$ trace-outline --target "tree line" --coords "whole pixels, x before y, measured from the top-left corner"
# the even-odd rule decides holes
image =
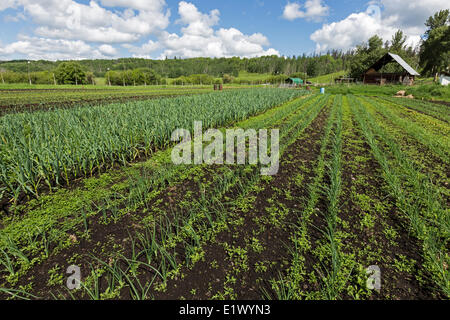
[[[324,55],[300,56],[287,57],[269,56],[249,59],[245,58],[201,58],[183,59],[177,58],[161,60],[153,60],[137,58],[124,58],[113,60],[92,60],[70,61],[70,63],[77,64],[86,73],[92,73],[94,77],[110,77],[115,84],[123,85],[124,81],[126,85],[133,85],[135,81],[140,84],[159,82],[155,77],[177,79],[188,78],[192,75],[197,75],[201,74],[216,78],[230,77],[237,78],[242,70],[251,73],[274,75],[291,75],[297,73],[306,73],[311,77],[347,70],[352,52],[345,53],[341,51],[333,50]],[[28,65],[28,61],[15,60],[10,62],[0,62],[0,70],[4,70],[2,74],[9,73],[8,78],[12,80],[16,78],[26,80],[28,76],[28,66],[36,77],[42,76],[41,82],[53,83],[52,79],[47,76],[62,65],[66,67],[66,62],[33,61]],[[45,76],[38,72],[47,72]],[[147,74],[150,79],[145,79]],[[186,79],[190,81],[196,79]]]
[[[91,84],[95,85],[95,77],[93,72],[87,71],[77,62],[61,62],[54,70],[36,71],[19,72],[7,70],[0,65],[0,82],[5,83],[19,83],[42,84],[70,84],[74,85]]]

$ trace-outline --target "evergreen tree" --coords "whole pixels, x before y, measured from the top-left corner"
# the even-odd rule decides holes
[[[423,41],[420,50],[420,63],[425,73],[434,75],[436,81],[440,72],[444,71],[448,71],[450,64],[450,10],[441,10],[427,20],[425,24],[428,28],[423,38]]]

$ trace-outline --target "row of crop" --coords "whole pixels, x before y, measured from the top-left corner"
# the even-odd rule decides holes
[[[148,204],[152,202],[154,196],[159,194],[159,190],[163,189],[168,185],[159,183],[153,180],[167,180],[172,182],[176,181],[168,176],[174,176],[169,173],[171,167],[177,172],[177,177],[190,177],[198,171],[194,166],[194,171],[190,167],[184,168],[185,173],[179,171],[177,166],[171,164],[170,159],[160,160],[166,163],[167,169],[168,173],[161,173],[162,177],[139,177],[131,179],[129,188],[125,188],[126,193],[122,195],[115,195],[113,199],[119,199],[119,202],[108,198],[103,200],[99,199],[94,200],[96,205],[89,209],[90,203],[86,203],[87,209],[82,209],[76,220],[78,224],[82,224],[84,232],[89,233],[89,220],[94,219],[103,219],[106,223],[107,221],[118,222],[125,213],[130,213],[139,209],[140,206],[145,206],[147,210],[152,210],[156,207]],[[196,211],[201,216],[210,220],[211,216],[203,212],[205,208],[219,207],[223,206],[218,202],[211,199],[221,199],[217,192],[220,188],[220,195],[242,178],[247,170],[246,168],[241,169],[238,167],[235,171],[227,170],[223,173],[215,178],[216,182],[212,184],[213,188],[210,191],[209,188],[205,189],[207,193],[203,195],[198,206],[194,204],[197,202],[186,194],[186,201],[182,200],[179,203],[189,202],[189,210],[193,210],[189,214],[192,218],[197,217]],[[56,226],[49,226],[49,221],[47,220],[36,235],[33,230],[26,229],[26,225],[30,225],[30,223],[22,225],[22,221],[15,221],[16,227],[9,225],[6,230],[10,235],[5,238],[2,236],[2,249],[11,257],[10,261],[15,260],[16,263],[26,263],[20,259],[15,258],[13,249],[17,247],[16,243],[21,243],[21,251],[25,257],[30,254],[26,248],[35,247],[40,247],[40,244],[29,244],[24,247],[24,243],[31,239],[39,241],[43,239],[42,234],[51,232],[55,235],[54,229]],[[242,122],[238,124],[242,128],[263,128],[268,122],[272,122],[276,128],[279,124],[282,128],[286,127],[282,123],[289,114],[301,114],[305,111],[311,109],[311,98],[308,98],[288,103],[281,107],[269,111],[264,114]],[[169,255],[163,260],[158,260],[162,265],[156,267],[159,271],[161,275],[165,275],[165,280],[167,280],[167,272],[163,272],[171,261],[175,261]],[[182,226],[189,225],[191,220],[182,217],[182,215],[176,215],[175,220],[179,217],[183,222],[179,221],[171,221],[169,225],[176,225],[179,230]],[[135,239],[142,239],[151,235],[154,236],[154,229],[149,228],[146,233],[138,232]],[[164,244],[154,245],[162,250],[157,255],[167,254]],[[50,239],[46,238],[53,244],[56,242],[64,242],[64,240],[54,238]],[[28,239],[23,232],[16,233],[17,229],[24,230],[28,230],[29,237]],[[187,246],[185,250],[190,251],[195,249],[191,246]],[[61,217],[53,217],[51,221],[61,220]],[[37,211],[50,212],[43,207]],[[136,247],[135,254],[140,257],[140,252]],[[30,219],[33,214],[30,212],[25,220]],[[289,131],[281,130],[284,132],[283,137],[289,134]],[[12,289],[6,293],[12,294],[16,291]],[[294,121],[298,121],[302,117],[296,116]],[[39,220],[45,219],[39,212]],[[5,263],[9,263],[5,257],[1,257]],[[95,290],[88,289],[90,296]],[[14,271],[14,276],[17,276],[20,271]],[[44,201],[44,206],[52,201]],[[163,154],[171,154],[167,150]],[[240,183],[244,183],[246,179],[242,179]],[[158,225],[157,228],[159,233],[161,229]],[[128,260],[121,260],[122,264]],[[48,214],[55,215],[54,211]],[[123,209],[124,204],[128,209]],[[191,255],[186,254],[186,259]],[[61,227],[67,229],[67,225]],[[72,200],[78,203],[79,200]],[[69,214],[69,216],[73,216],[73,213]],[[75,228],[72,225],[71,229]]]
[[[98,169],[109,166],[115,162],[125,163],[153,150],[167,147],[170,142],[171,134],[175,129],[184,128],[193,131],[193,121],[203,121],[203,128],[214,128],[241,120],[287,101],[305,93],[300,91],[255,89],[232,92],[214,93],[196,96],[118,104],[113,104],[107,107],[77,108],[66,110],[8,115],[0,119],[0,181],[16,199],[20,191],[37,195],[40,187],[45,184],[50,187],[63,183],[69,183],[73,176],[88,176]]]
[[[193,199],[191,195],[186,195],[185,200],[180,201],[177,206],[180,211],[175,215],[182,218],[188,210],[189,219],[182,222],[171,220],[170,224],[175,225],[174,232],[168,232],[164,237],[164,241],[158,246],[170,264],[155,261],[147,264],[147,274],[156,274],[158,279],[147,283],[146,291],[150,296],[152,291],[165,290],[168,279],[178,276],[181,267],[191,269],[203,253],[202,246],[214,238],[214,234],[224,229],[228,219],[234,220],[231,216],[241,202],[243,197],[258,180],[258,172],[257,167],[236,167],[215,178],[216,182],[209,184],[210,188],[200,187],[206,193],[201,195],[199,199]],[[304,128],[312,121],[313,117],[323,106],[326,100],[319,103],[296,103],[297,110],[293,109],[290,114],[274,122],[272,127],[279,127],[281,132],[281,143],[283,147],[292,135],[297,135],[301,132],[300,128]],[[180,244],[185,254],[180,254],[170,250],[175,244]],[[233,201],[225,203],[221,200],[229,193],[233,194]],[[111,274],[116,277],[125,272],[114,272],[108,267],[107,277]],[[126,257],[126,261],[131,262],[138,266],[143,264],[135,259]],[[126,283],[134,293],[136,285],[128,282]],[[141,283],[138,277],[134,277],[132,283]],[[254,127],[261,127],[265,121],[261,121]],[[132,294],[133,300],[143,296]],[[159,243],[153,239],[145,243]],[[178,232],[175,230],[182,230],[187,228],[187,232]],[[87,293],[92,299],[100,296],[91,296]],[[98,283],[93,280],[93,284]]]
[[[272,288],[278,298],[287,299],[317,299],[326,295],[325,291],[312,293],[303,291],[310,276],[306,267],[306,257],[315,245],[311,236],[311,228],[319,228],[319,226],[313,226],[312,217],[316,214],[319,201],[323,194],[322,184],[328,168],[326,158],[329,151],[329,145],[333,135],[333,129],[335,125],[338,111],[338,104],[334,102],[331,111],[326,123],[320,143],[320,152],[313,166],[312,179],[308,186],[308,198],[305,203],[297,222],[296,231],[291,238],[293,249],[290,250],[291,258],[291,264],[286,275],[277,280],[272,280]],[[308,265],[312,262],[308,260]]]
[[[124,287],[128,287],[131,299],[151,298],[155,292],[166,290],[168,281],[180,276],[181,269],[190,270],[200,260],[204,253],[202,247],[211,241],[218,232],[225,230],[226,224],[235,219],[232,215],[240,205],[243,198],[259,180],[259,171],[257,167],[246,167],[238,166],[222,172],[219,166],[217,174],[213,176],[213,181],[206,186],[199,186],[203,192],[193,197],[189,192],[171,210],[172,219],[168,220],[163,219],[165,226],[157,222],[157,226],[150,229],[144,234],[140,232],[131,236],[136,242],[128,256],[120,255],[114,259],[109,259],[112,263],[93,257],[94,262],[99,261],[104,274],[93,268],[89,277],[85,279],[82,286],[85,296],[91,299],[103,299],[108,297],[107,292],[117,292],[117,287],[109,286],[103,294],[99,289],[99,281],[107,279],[108,283],[118,285],[122,283]],[[297,110],[289,108],[292,112],[287,115],[282,110],[278,113],[285,116],[274,122],[272,127],[280,127],[282,149],[292,136],[298,136],[314,118],[324,105],[327,99],[321,99],[320,103],[296,102]],[[252,128],[261,128],[265,120],[253,123]],[[224,202],[223,199],[232,194],[234,199]],[[132,272],[139,269],[141,272]],[[127,273],[129,278],[124,278]]]
[[[449,170],[448,159],[444,154],[449,152],[449,146],[445,147],[445,140],[448,145],[448,139],[444,133],[449,128],[441,127],[434,130],[422,122],[407,122],[411,125],[405,127],[405,118],[397,119],[399,116],[395,114],[388,117],[383,115],[383,108],[387,108],[389,113],[396,110],[396,106],[380,106],[375,104],[371,101],[363,100],[366,110],[377,120],[377,124],[394,140],[400,145],[404,154],[407,155],[416,168],[416,169],[429,176],[435,186],[440,189],[443,198],[450,196],[450,189],[447,188]],[[434,142],[435,138],[443,143],[440,144]]]
[[[383,172],[383,176],[387,183],[393,196],[397,202],[397,207],[409,221],[412,231],[423,243],[423,249],[425,261],[424,266],[444,294],[450,297],[450,278],[447,266],[450,262],[447,248],[450,231],[450,218],[449,211],[439,192],[426,175],[422,174],[402,151],[400,146],[378,125],[376,121],[365,109],[361,102],[353,97],[350,97],[352,110],[370,147],[375,158],[379,163]]]
[[[12,91],[2,90],[0,96],[0,106],[6,107],[34,105],[39,105],[52,103],[67,104],[81,103],[86,101],[99,100],[97,101],[116,99],[128,97],[144,97],[173,96],[200,93],[206,93],[213,90],[209,87],[207,88],[195,88],[183,90],[179,89],[144,89],[140,88],[134,89],[124,89],[120,90],[112,89],[64,90],[28,90]]]
[[[431,116],[438,119],[448,122],[450,122],[450,107],[443,104],[439,104],[428,102],[418,100],[402,99],[391,97],[381,97],[385,100],[396,104],[400,106],[403,106],[408,108]]]
[[[395,113],[399,117],[421,127],[425,130],[431,134],[439,136],[448,136],[450,133],[450,127],[448,123],[424,113],[409,109],[405,106],[400,106],[396,104],[379,98],[373,99],[378,103],[385,105],[390,111]]]
[[[89,207],[91,203],[98,203],[100,207],[108,209],[113,207],[109,198],[119,191],[124,194],[120,197],[121,201],[115,201],[114,205],[125,203],[127,207],[136,207],[131,195],[141,193],[133,191],[140,183],[134,182],[147,179],[151,190],[156,192],[160,189],[165,187],[168,183],[173,184],[191,175],[195,167],[174,165],[171,161],[171,148],[154,154],[147,162],[135,164],[128,170],[115,170],[104,175],[107,182],[103,182],[102,175],[98,178],[93,177],[86,180],[86,185],[94,185],[97,192],[90,194],[89,190],[66,190],[61,194],[50,194],[42,197],[42,203],[36,208],[32,205],[27,210],[27,218],[15,221],[10,224],[5,222],[0,239],[0,248],[6,243],[3,237],[7,235],[15,242],[26,243],[29,235],[34,238],[41,238],[42,231],[46,232],[55,231],[63,227],[62,225],[51,223],[59,221],[63,223],[72,215],[74,210],[79,211],[81,207]],[[239,127],[246,128],[265,128],[269,122],[275,127],[289,116],[296,114],[298,118],[303,112],[304,108],[310,106],[316,97],[310,97],[305,99],[297,100],[287,103],[280,107],[272,109],[267,112],[239,123]],[[114,176],[117,181],[125,181],[119,185],[115,184],[111,191],[109,187],[106,192],[102,185],[111,183],[109,176]],[[141,176],[149,167],[153,170],[151,176]],[[38,227],[42,230],[29,230],[30,226]],[[63,198],[68,198],[69,202],[64,202]],[[69,220],[78,223],[75,219],[70,218]],[[67,228],[72,228],[72,226],[63,226]],[[108,198],[103,200],[101,196]]]
[[[326,164],[329,183],[325,186],[324,191],[327,202],[327,210],[323,214],[325,225],[321,230],[327,242],[326,248],[329,253],[327,266],[325,266],[326,272],[323,280],[324,284],[323,289],[325,298],[334,300],[339,298],[339,295],[346,282],[346,278],[343,274],[343,259],[341,251],[337,225],[341,206],[342,178],[342,119],[343,115],[342,110],[342,96],[337,96],[335,103],[337,109],[336,122],[334,130],[334,136],[331,142],[331,157]]]
[[[431,151],[439,156],[443,162],[449,164],[450,154],[450,137],[449,139],[450,129],[447,128],[447,132],[443,132],[439,135],[435,134],[424,128],[424,126],[402,117],[393,109],[384,104],[368,98],[363,98],[364,100],[373,105],[376,109],[380,113],[395,125],[399,127],[419,142],[428,147]]]

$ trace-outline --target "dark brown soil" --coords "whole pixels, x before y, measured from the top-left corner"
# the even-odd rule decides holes
[[[201,246],[205,256],[190,268],[181,267],[181,276],[168,281],[165,292],[150,292],[155,299],[211,299],[219,294],[223,297],[258,301],[268,294],[275,298],[269,282],[285,274],[291,263],[292,236],[302,218],[301,214],[309,197],[309,185],[314,177],[313,172],[320,150],[320,144],[329,114],[329,107],[325,107],[318,116],[297,140],[287,148],[281,160],[279,172],[270,181],[260,180],[256,183],[256,190],[246,194],[235,185],[223,195],[220,200],[227,210],[226,230],[220,232]],[[352,198],[352,187],[356,186],[356,193],[367,195],[372,199],[383,203],[396,204],[387,191],[380,167],[371,154],[370,149],[354,121],[350,135],[343,139],[342,204],[339,217],[343,222],[340,226],[341,230],[353,236],[344,239],[344,253],[355,254],[362,265],[379,265],[382,273],[382,289],[380,293],[374,292],[370,299],[432,299],[441,298],[423,270],[423,261],[420,242],[409,235],[408,223],[393,204],[386,212],[373,212],[375,219],[374,228],[365,228],[360,225],[365,212]],[[129,259],[131,248],[130,236],[146,227],[141,221],[149,214],[143,208],[124,216],[116,223],[102,224],[99,215],[88,220],[89,238],[82,238],[83,226],[70,231],[74,244],[70,247],[54,254],[21,277],[17,286],[33,283],[32,294],[51,300],[58,292],[66,298],[70,298],[64,286],[56,287],[48,285],[49,270],[58,265],[65,271],[69,264],[81,264],[83,280],[90,273],[89,265],[100,265],[91,255],[112,263],[111,256],[123,251]],[[181,218],[173,213],[182,208],[180,215],[187,214],[185,207],[181,208],[179,203],[188,192],[192,193],[191,202],[197,201],[206,190],[200,188],[199,181],[211,181],[223,172],[223,167],[205,167],[201,172],[182,181],[160,185],[161,194],[146,204],[147,209],[158,209],[171,221]],[[325,222],[320,214],[312,214],[312,224],[308,230],[313,249],[324,236],[320,231]],[[314,272],[319,259],[312,251],[304,254],[306,272]],[[399,271],[394,264],[402,255],[413,262],[412,272]],[[268,208],[287,209],[288,214],[280,217],[276,223],[269,220]],[[231,200],[235,200],[244,194],[252,205],[251,209],[226,204]],[[229,255],[229,248],[246,249],[244,264]],[[304,292],[315,292],[321,289],[319,283],[304,283]],[[183,261],[186,255],[184,244],[178,243],[175,248],[179,260]],[[394,241],[387,239],[385,233],[386,225],[395,230],[398,236]],[[154,275],[153,270],[142,270],[140,281],[150,281]],[[381,255],[374,258],[362,254],[368,245]],[[326,201],[322,195],[317,206],[317,211],[326,211]],[[300,186],[291,181],[299,172],[305,178]],[[241,174],[240,179],[243,185],[249,185],[250,178]],[[130,299],[129,290],[122,290],[120,299]],[[251,244],[256,239],[261,251],[254,250]],[[357,177],[366,177],[366,184],[358,184]],[[257,270],[256,265],[264,262],[265,270]],[[76,255],[80,257],[75,263],[68,261]],[[101,289],[106,289],[107,283],[103,280],[100,285]],[[155,222],[164,215],[155,213]],[[416,274],[424,278],[421,283],[415,278]],[[88,298],[77,293],[75,298]],[[368,161],[359,161],[359,157],[366,157]],[[343,299],[352,299],[347,294]],[[323,183],[328,183],[326,176]]]
[[[361,219],[366,213],[358,204],[353,202],[351,195],[351,188],[360,176],[367,177],[366,184],[356,184],[356,193],[366,195],[376,201],[395,204],[395,200],[385,191],[386,187],[380,167],[371,154],[369,145],[365,142],[361,132],[356,123],[353,123],[352,135],[344,139],[343,156],[343,203],[341,219],[349,225],[350,229],[344,230],[354,236],[345,240],[344,244],[354,252],[363,251],[369,245],[374,252],[380,251],[381,255],[370,262],[362,255],[360,263],[368,265],[376,265],[380,267],[382,278],[382,288],[380,293],[373,292],[372,299],[431,299],[435,298],[436,289],[429,281],[422,285],[414,276],[419,275],[422,268],[423,260],[421,253],[422,246],[419,241],[410,235],[408,223],[394,204],[385,215],[374,211],[375,222],[373,228],[366,228],[361,226]],[[413,271],[409,273],[397,271],[393,263],[402,256],[414,262]],[[386,226],[392,227],[396,231],[398,236],[394,242],[387,239],[385,234]],[[367,157],[369,161],[357,162],[355,157]]]
[[[450,102],[446,101],[436,101],[428,100],[426,101],[434,104],[444,105],[450,107]]]
[[[211,299],[217,292],[224,292],[227,275],[236,278],[235,283],[226,285],[232,288],[236,299],[253,300],[263,299],[263,290],[272,295],[269,279],[277,279],[289,267],[291,259],[289,249],[291,245],[291,237],[299,220],[301,211],[305,201],[298,200],[308,198],[308,183],[312,178],[311,172],[320,149],[320,141],[328,115],[329,108],[325,108],[306,130],[302,136],[287,149],[280,165],[280,170],[273,180],[268,183],[263,183],[264,190],[249,196],[255,196],[254,207],[248,212],[237,212],[233,215],[233,219],[243,218],[243,223],[238,225],[231,225],[228,230],[222,232],[216,237],[215,241],[204,246],[205,255],[203,260],[195,264],[192,270],[185,269],[181,270],[185,275],[184,279],[169,282],[167,291],[155,296],[156,299],[178,299],[182,297],[188,299]],[[232,248],[248,248],[249,239],[257,238],[264,249],[261,253],[247,250],[247,264],[249,269],[245,271],[238,271],[239,266],[233,266],[233,260],[228,256],[225,246]],[[273,225],[269,223],[262,223],[257,219],[268,216],[266,210],[270,205],[268,201],[275,196],[278,203],[289,210],[289,215],[284,218],[279,225]],[[296,186],[289,181],[302,170],[300,164],[310,169],[306,176],[302,187]],[[257,272],[254,264],[264,262],[269,266],[266,272]],[[306,257],[308,267],[312,268],[316,259],[311,255]],[[288,199],[279,192],[287,189],[291,192],[293,199]],[[311,229],[311,236],[313,240],[321,236],[318,231]],[[211,266],[211,261],[216,261],[219,265]],[[315,286],[306,290],[317,290]],[[195,294],[190,293],[195,288]]]

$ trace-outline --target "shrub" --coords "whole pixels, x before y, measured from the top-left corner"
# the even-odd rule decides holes
[[[85,71],[84,71],[79,63],[73,62],[64,62],[59,65],[55,71],[55,76],[59,84],[85,84],[88,82]]]

